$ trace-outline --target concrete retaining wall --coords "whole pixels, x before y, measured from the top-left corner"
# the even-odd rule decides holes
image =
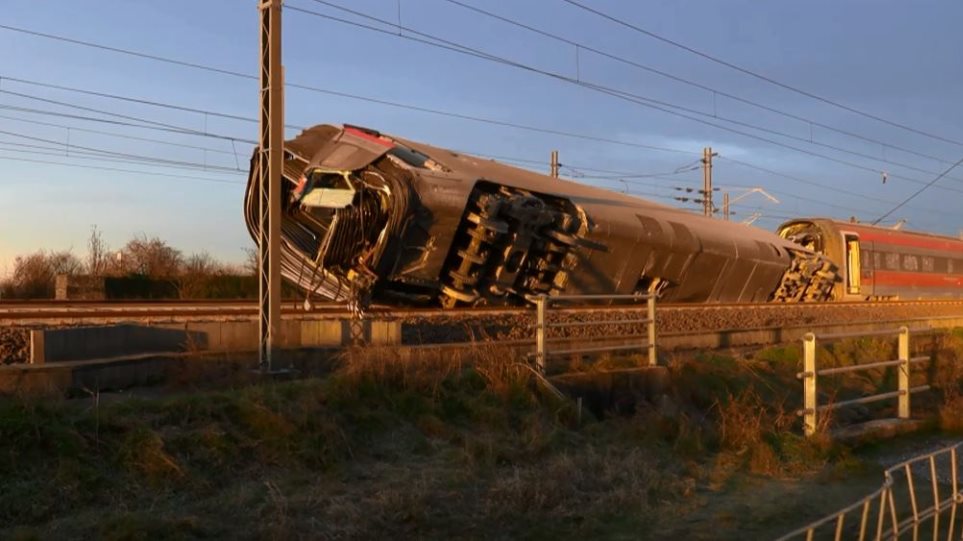
[[[96,360],[154,353],[206,352],[229,352],[256,351],[258,347],[258,325],[256,321],[228,321],[224,322],[190,322],[181,324],[139,325],[121,325],[34,330],[30,331],[30,364],[42,364],[50,362]],[[382,321],[321,320],[287,320],[282,322],[282,349],[339,347],[352,344],[357,338],[364,343],[378,345],[401,344],[401,326],[399,322]]]

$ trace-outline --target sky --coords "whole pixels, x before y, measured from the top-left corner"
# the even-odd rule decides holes
[[[714,184],[735,199],[733,218],[772,230],[789,217],[822,216],[876,220],[963,157],[963,68],[957,56],[963,45],[957,23],[963,16],[963,3],[950,0],[870,0],[783,2],[688,0],[654,1],[578,0],[599,12],[781,83],[774,85],[558,0],[457,0],[562,38],[548,37],[442,0],[284,0],[283,37],[288,138],[304,127],[324,123],[350,123],[460,151],[495,157],[547,173],[550,151],[559,150],[563,176],[690,209],[696,205],[672,199],[703,183],[698,164],[705,146],[718,153],[713,165]],[[71,250],[82,258],[93,225],[114,250],[135,235],[159,236],[186,254],[205,251],[227,262],[240,262],[253,243],[243,222],[242,205],[250,155],[257,132],[258,81],[24,33],[42,33],[253,76],[259,68],[257,0],[69,0],[5,1],[0,27],[0,227],[0,276],[11,270],[14,256],[40,250]],[[958,236],[963,228],[963,166],[890,215],[882,223],[906,220],[906,228]],[[513,63],[495,62],[420,43],[426,35]],[[865,113],[861,115],[785,88],[791,87]],[[341,6],[388,22],[383,24],[331,7]],[[702,89],[658,74],[652,70],[699,84]],[[780,202],[774,202],[751,189],[760,187]],[[539,131],[506,127],[504,123],[536,127]],[[352,26],[347,20],[383,30]]]

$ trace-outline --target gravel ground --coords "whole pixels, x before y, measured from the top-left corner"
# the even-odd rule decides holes
[[[862,306],[825,304],[821,305],[794,305],[775,304],[750,308],[734,306],[717,307],[696,305],[684,307],[675,306],[659,309],[657,317],[658,333],[688,332],[775,327],[786,327],[833,322],[890,320],[945,316],[963,316],[963,304],[915,304],[901,305],[869,304]],[[523,314],[509,315],[434,316],[430,317],[414,316],[402,318],[402,339],[405,344],[426,344],[480,340],[533,339],[534,311]],[[28,333],[24,327],[0,327],[0,364],[25,362],[29,356]],[[549,337],[589,337],[643,334],[645,329],[639,324],[614,324],[549,330]],[[549,320],[570,322],[609,319],[631,320],[645,318],[645,307],[639,308],[576,313],[561,311],[550,312]]]
[[[28,360],[29,354],[28,331],[20,328],[6,328],[0,327],[0,364],[4,364],[24,362]]]
[[[657,327],[659,333],[691,332],[774,327],[779,328],[836,322],[859,321],[878,321],[945,316],[963,316],[963,305],[924,305],[869,305],[863,306],[841,305],[772,305],[748,309],[730,306],[722,307],[667,307],[657,312]],[[421,318],[415,317],[403,319],[402,336],[404,342],[409,344],[432,343],[487,339],[521,339],[533,337],[534,313],[522,315],[506,315],[439,318]],[[548,336],[587,337],[592,336],[642,334],[645,330],[639,325],[620,325],[615,324],[550,330]],[[637,309],[581,313],[554,312],[549,315],[549,321],[577,322],[604,319],[640,319],[645,317],[645,308]]]

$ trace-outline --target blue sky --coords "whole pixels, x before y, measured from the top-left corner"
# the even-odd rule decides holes
[[[848,166],[653,110],[551,78],[289,10],[284,13],[284,59],[287,82],[474,116],[683,151],[665,152],[501,127],[292,88],[287,91],[287,123],[300,126],[346,122],[469,152],[544,162],[558,148],[565,176],[605,176],[586,169],[604,169],[641,175],[671,173],[693,163],[706,145],[720,153],[714,168],[716,184],[736,196],[746,187],[762,186],[778,197],[778,206],[754,194],[739,201],[736,220],[762,211],[756,225],[772,229],[787,216],[818,215],[873,220],[921,186],[899,176],[927,182],[963,155],[963,147],[889,126],[770,85],[591,15],[559,0],[462,0],[471,4],[607,52],[794,115],[887,143],[889,148],[767,112],[660,77],[474,13],[442,0],[400,0],[400,24],[541,69],[805,139],[801,141],[742,127],[735,128],[869,169]],[[110,118],[75,105],[247,140],[257,139],[257,124],[29,85],[15,78],[254,118],[257,114],[257,81],[152,61],[0,29],[0,162],[0,274],[9,270],[14,256],[40,249],[71,249],[82,257],[91,226],[96,224],[114,249],[136,234],[158,235],[187,253],[205,250],[226,261],[239,261],[252,242],[243,224],[241,205],[251,144],[70,118],[64,115]],[[919,130],[963,141],[963,69],[958,58],[963,42],[956,23],[963,17],[963,3],[948,1],[853,0],[804,2],[583,0],[592,7],[774,79]],[[257,0],[103,0],[7,2],[0,24],[251,74],[258,70]],[[887,220],[907,219],[911,228],[956,235],[963,226],[963,167],[914,200]],[[613,178],[582,180],[670,203],[676,187],[701,186],[701,173],[696,170],[620,182]],[[330,0],[335,3],[397,23],[399,0]],[[358,20],[311,0],[287,0],[285,5]],[[90,156],[91,149],[139,156],[119,163],[118,154]],[[866,195],[853,195],[815,186],[810,181]],[[907,154],[891,147],[904,147],[943,161]],[[819,143],[863,154],[856,156],[827,148]],[[166,161],[163,166],[146,164],[142,157]],[[890,174],[884,185],[878,169]]]

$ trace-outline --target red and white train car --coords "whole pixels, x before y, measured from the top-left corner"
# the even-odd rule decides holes
[[[963,240],[952,237],[816,218],[790,220],[779,227],[778,232],[781,237],[791,240],[826,256],[838,264],[842,280],[834,286],[833,298],[837,300],[963,298]]]

